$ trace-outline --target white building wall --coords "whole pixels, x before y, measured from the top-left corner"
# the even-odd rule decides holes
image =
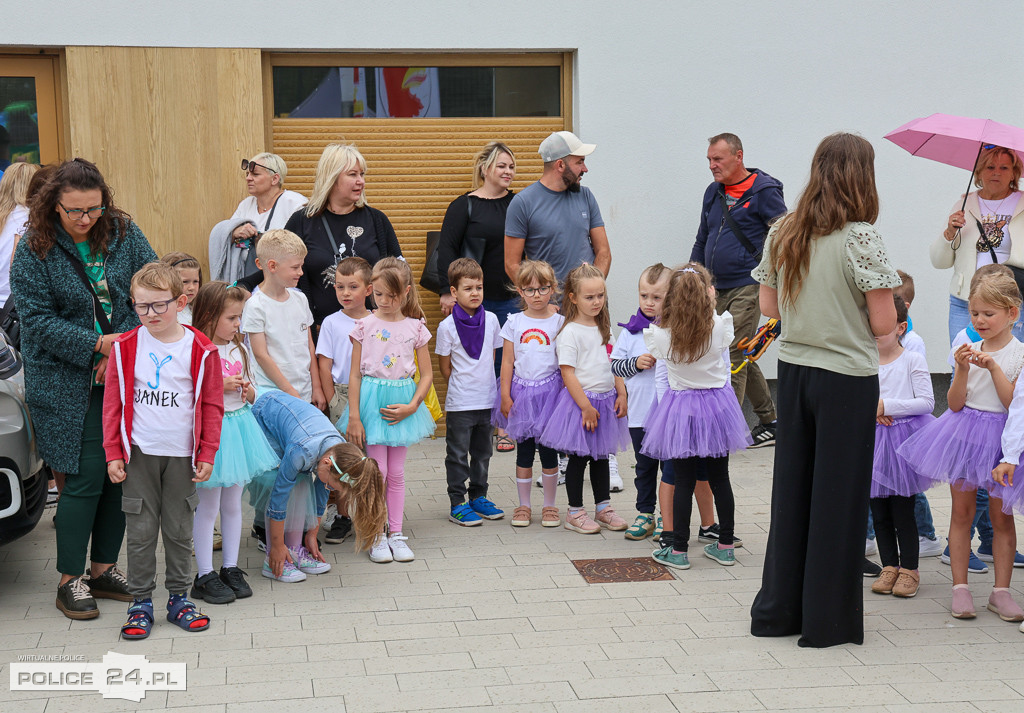
[[[426,2],[311,0],[296,2],[177,0],[173,3],[128,2],[69,3],[64,0],[3,0],[4,16],[18,20],[0,30],[0,45],[27,46],[106,45],[260,47],[267,50],[428,50],[575,50],[574,127],[585,141],[598,143],[585,180],[599,198],[615,257],[610,282],[614,319],[623,320],[636,309],[634,283],[643,266],[659,260],[669,263],[687,260],[692,247],[702,194],[710,179],[705,158],[708,136],[728,130],[744,141],[747,165],[764,169],[785,183],[787,201],[792,205],[803,186],[815,146],[824,135],[840,130],[859,132],[874,143],[882,210],[878,223],[894,263],[916,277],[915,327],[926,339],[932,371],[945,371],[948,272],[930,267],[927,244],[942,231],[948,210],[967,185],[968,172],[910,156],[881,137],[911,118],[939,112],[987,117],[1024,126],[1024,104],[1017,89],[1020,26],[1024,25],[1024,4],[1016,0],[968,3],[945,0],[905,0],[901,2],[640,2],[520,0],[502,3],[437,0]],[[768,376],[775,374],[774,348],[762,363]]]

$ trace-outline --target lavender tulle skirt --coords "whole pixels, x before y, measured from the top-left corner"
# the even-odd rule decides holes
[[[510,438],[519,443],[531,438],[539,438],[552,412],[552,407],[563,388],[563,384],[560,371],[555,371],[546,378],[538,380],[525,380],[513,374],[511,385],[511,394],[513,405],[507,420],[501,412],[501,391],[499,379],[498,395],[491,416],[493,425],[505,429]]]
[[[962,490],[989,489],[995,485],[991,472],[1001,459],[1001,436],[1008,414],[982,411],[966,407],[957,412],[948,410],[937,419],[921,428],[908,438],[896,451],[917,474],[935,481],[955,485]]]
[[[541,444],[564,453],[601,459],[632,447],[628,429],[628,418],[618,418],[615,413],[615,401],[618,393],[614,390],[603,393],[583,392],[600,415],[594,432],[585,430],[582,424],[582,411],[567,390],[563,388],[549,407],[550,414],[537,441]]]
[[[874,454],[870,498],[881,498],[896,496],[910,497],[927,490],[933,483],[932,478],[918,473],[910,466],[908,462],[897,454],[897,449],[912,435],[936,419],[930,414],[894,419],[891,426],[876,425]]]
[[[643,454],[659,460],[695,457],[722,457],[734,451],[743,450],[751,444],[750,430],[744,418],[732,386],[727,382],[723,387],[714,389],[668,390],[651,409],[644,424],[645,435],[640,449]]]

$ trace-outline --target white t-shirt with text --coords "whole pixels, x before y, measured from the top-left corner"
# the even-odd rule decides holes
[[[194,334],[186,328],[184,336],[175,342],[167,343],[156,340],[144,326],[139,329],[134,371],[133,396],[134,400],[131,440],[145,454],[154,456],[191,457],[194,450],[194,386],[191,370],[191,356]]]

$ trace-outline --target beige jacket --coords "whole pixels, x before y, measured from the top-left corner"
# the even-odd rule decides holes
[[[930,258],[934,267],[940,269],[953,268],[953,275],[949,286],[950,294],[966,301],[969,296],[970,281],[976,269],[977,261],[977,241],[980,235],[978,224],[981,217],[977,191],[968,194],[965,210],[966,217],[965,224],[961,230],[958,250],[953,250],[953,244],[957,241],[947,241],[941,233],[930,247]],[[1024,268],[1024,196],[1017,203],[1009,225],[1009,232],[1011,240],[1010,253],[1007,263],[1016,267]],[[951,214],[961,209],[962,196],[947,214]]]

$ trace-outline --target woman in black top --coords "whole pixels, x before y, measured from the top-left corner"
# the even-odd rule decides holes
[[[509,313],[519,309],[517,293],[508,286],[508,279],[504,269],[504,242],[506,213],[513,194],[509,187],[515,175],[515,161],[513,152],[501,142],[492,141],[476,157],[473,176],[473,190],[453,200],[446,211],[437,250],[439,276],[442,288],[440,303],[443,314],[448,316],[454,304],[454,298],[450,293],[447,274],[450,264],[459,257],[470,256],[480,262],[484,273],[484,309],[495,313],[503,325]],[[500,352],[495,368],[500,369]]]
[[[325,147],[317,166],[313,191],[308,205],[292,214],[285,227],[301,237],[308,250],[303,266],[303,273],[298,286],[308,299],[315,323],[319,326],[326,317],[341,309],[333,288],[335,264],[343,258],[355,256],[364,258],[372,266],[383,257],[403,257],[394,228],[384,213],[367,205],[364,196],[366,161],[354,145],[331,144]]]
[[[484,309],[497,315],[500,325],[504,324],[509,314],[520,310],[519,298],[515,290],[510,288],[504,266],[504,242],[506,213],[513,196],[510,186],[515,175],[515,161],[513,152],[504,143],[493,141],[486,145],[476,157],[473,175],[473,190],[457,198],[449,205],[444,218],[437,250],[438,270],[441,286],[440,305],[444,315],[449,315],[456,300],[451,294],[447,276],[449,266],[456,259],[463,256],[472,257],[480,263],[484,274]],[[497,450],[504,452],[514,450],[514,442],[506,436],[502,429],[498,429]],[[495,356],[495,375],[500,376],[502,352],[498,350]]]

